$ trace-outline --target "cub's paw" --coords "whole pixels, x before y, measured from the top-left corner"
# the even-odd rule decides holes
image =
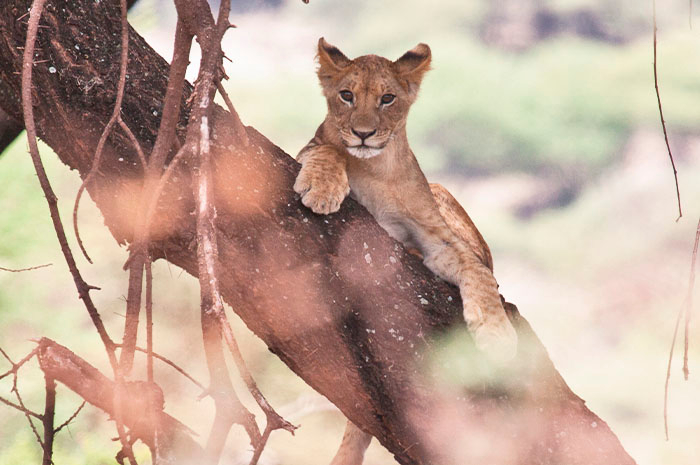
[[[516,332],[509,321],[506,319],[496,325],[482,325],[473,332],[476,347],[488,357],[492,361],[496,363],[503,364],[507,363],[515,357],[517,350],[518,340]]]
[[[302,168],[295,182],[294,187],[295,192],[301,195],[301,200],[303,204],[317,214],[329,214],[338,211],[343,201],[348,194],[350,189],[345,171],[332,176],[328,173],[322,173],[321,177],[309,170]]]
[[[499,315],[484,315],[481,308],[480,309],[476,303],[472,302],[465,305],[464,315],[474,339],[476,347],[492,361],[501,364],[505,364],[514,358],[517,352],[518,338],[514,329],[501,305],[496,311],[500,313]]]

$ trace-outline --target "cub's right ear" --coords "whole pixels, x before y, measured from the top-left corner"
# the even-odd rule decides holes
[[[322,37],[319,39],[318,46],[318,51],[317,55],[319,64],[318,75],[322,83],[328,80],[331,80],[339,75],[351,62],[338,48],[330,44]]]
[[[400,79],[406,83],[410,95],[415,98],[424,74],[430,69],[431,57],[431,51],[428,45],[421,43],[407,52],[401,57],[393,63],[394,69]]]

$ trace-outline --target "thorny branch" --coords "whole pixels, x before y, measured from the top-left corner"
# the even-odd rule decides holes
[[[232,424],[239,423],[244,426],[254,447],[258,447],[260,443],[260,433],[252,415],[239,401],[233,390],[221,347],[221,316],[224,312],[217,279],[218,251],[214,226],[214,214],[210,203],[211,189],[209,141],[209,119],[216,75],[221,65],[221,55],[220,42],[227,28],[222,27],[228,20],[229,1],[224,0],[220,6],[218,28],[213,23],[213,18],[202,9],[198,17],[185,10],[181,2],[176,2],[179,17],[190,31],[195,31],[202,50],[208,50],[201,62],[199,74],[192,98],[192,109],[183,148],[194,156],[195,168],[193,187],[196,205],[196,225],[197,249],[201,302],[201,314],[204,343],[211,381],[210,390],[216,405],[216,412],[206,450],[206,458],[209,463],[217,463]],[[207,7],[205,2],[200,2],[202,8]]]
[[[654,82],[660,117],[666,146],[673,171],[677,198],[679,217],[675,220],[678,221],[683,216],[681,202],[678,178],[678,174],[670,145],[665,121],[663,113],[658,81],[657,58],[657,32],[656,9],[656,0],[653,0],[653,64]]]
[[[228,19],[230,2],[225,0],[221,2],[216,24],[203,3],[198,16],[185,11],[181,2],[176,2],[178,13],[191,30],[195,30],[201,47],[208,51],[203,56],[193,95],[193,108],[188,125],[184,148],[193,152],[195,169],[193,189],[196,205],[196,221],[198,272],[200,286],[202,321],[206,339],[213,336],[217,337],[217,343],[205,342],[210,357],[214,355],[212,351],[217,350],[222,335],[249,390],[266,416],[267,422],[265,433],[261,438],[256,426],[253,430],[248,419],[243,424],[247,429],[255,449],[251,465],[255,465],[272,430],[283,429],[293,432],[295,427],[278,415],[263,396],[249,372],[238,347],[225,314],[217,277],[218,249],[214,223],[216,215],[211,203],[212,193],[211,159],[209,136],[209,121],[213,99],[217,86],[232,111],[233,107],[219,82],[219,74],[222,64],[221,39],[230,26]],[[226,437],[231,421],[221,417],[217,403],[217,415],[208,446],[211,460],[218,460],[220,444],[214,444]],[[210,363],[211,374],[221,376],[221,370]],[[249,412],[239,412],[238,417],[249,418]],[[218,364],[223,362],[218,356],[209,359]],[[217,325],[217,329],[205,329],[213,323]],[[212,377],[214,382],[220,385],[223,380]],[[241,123],[237,133],[243,133]],[[219,441],[211,440],[218,435]]]
[[[51,186],[42,163],[38,149],[32,101],[32,76],[34,52],[40,20],[46,0],[34,0],[30,11],[22,65],[22,103],[23,115],[26,128],[30,153],[40,184],[48,203],[52,220],[62,251],[72,275],[80,297],[83,301],[105,347],[111,365],[116,377],[120,379],[113,342],[107,333],[98,312],[91,299],[89,292],[92,287],[85,283],[78,269],[69,245],[60,217],[57,204],[57,198]],[[120,420],[119,408],[117,407],[115,417],[117,428],[122,445],[128,444],[123,426]],[[126,12],[126,1],[121,0],[122,14],[125,22]],[[130,453],[129,458],[133,465],[137,464]]]
[[[57,206],[57,198],[51,186],[41,160],[36,140],[37,138],[32,101],[32,62],[40,17],[46,0],[36,0],[32,5],[28,27],[22,63],[22,103],[23,115],[26,128],[30,153],[41,187],[48,204],[53,225],[63,254],[72,276],[79,294],[95,326],[107,352],[112,368],[116,371],[117,367],[116,358],[114,354],[114,344],[107,333],[103,323],[89,293],[93,287],[87,284],[83,279],[78,269],[67,239]]]
[[[80,405],[71,416],[54,430],[54,434],[56,434],[69,425],[78,415],[86,404],[86,403],[85,399]]]

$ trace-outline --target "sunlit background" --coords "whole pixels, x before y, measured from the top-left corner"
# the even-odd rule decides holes
[[[351,57],[372,53],[394,59],[421,41],[431,45],[434,69],[427,75],[408,122],[409,140],[430,180],[442,182],[465,206],[491,247],[501,291],[532,324],[567,383],[609,425],[639,465],[698,463],[700,426],[700,326],[693,320],[690,330],[690,381],[683,381],[678,356],[672,370],[669,409],[670,441],[664,439],[662,408],[665,373],[674,322],[687,288],[695,228],[700,210],[700,16],[697,30],[690,27],[691,14],[687,0],[659,2],[659,80],[671,143],[678,166],[684,216],[678,221],[673,177],[660,126],[652,72],[652,3],[627,0],[442,0],[313,0],[306,6],[299,0],[235,1],[231,20],[238,26],[225,39],[229,93],[242,119],[293,155],[311,138],[325,114],[314,65],[315,44],[321,35]],[[0,266],[17,268],[51,262],[54,266],[22,274],[0,273],[0,345],[17,360],[34,348],[32,340],[46,335],[67,346],[97,366],[108,366],[65,266],[22,138],[0,157],[1,211]],[[262,464],[328,464],[341,440],[344,417],[294,375],[236,320],[236,331],[249,364],[266,396],[293,422],[302,425],[294,438],[283,432],[274,432]],[[207,383],[200,332],[197,282],[177,268],[160,261],[155,265],[156,349]],[[81,207],[81,232],[96,265],[80,264],[88,282],[103,289],[93,294],[113,335],[122,332],[127,278],[121,267],[128,254],[110,237],[97,208],[86,198]],[[112,463],[118,446],[109,440],[115,433],[105,414],[89,406],[57,441],[55,463]],[[213,409],[209,399],[198,401],[199,391],[167,367],[157,366],[157,381],[166,387],[166,409],[206,438]],[[131,23],[167,60],[171,58],[175,13],[169,0],[140,0],[130,14]],[[22,414],[0,405],[0,464],[38,463],[41,452]],[[80,180],[44,146],[43,155],[67,222]],[[35,364],[22,369],[19,386],[31,407],[43,409],[43,380]],[[249,453],[245,433],[235,428],[222,463],[246,463]],[[76,396],[59,386],[59,423],[80,403]],[[374,441],[367,454],[367,465],[392,463],[391,455]],[[10,397],[11,382],[1,382],[0,395]],[[140,448],[137,453],[147,462],[147,450]],[[0,373],[10,366],[0,359]]]

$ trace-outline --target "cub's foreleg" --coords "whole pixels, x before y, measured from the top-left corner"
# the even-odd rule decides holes
[[[297,157],[302,166],[294,185],[294,191],[301,195],[301,200],[303,204],[317,214],[329,214],[337,211],[350,190],[346,169],[346,160],[332,145],[322,144],[316,144],[313,140],[306,147],[302,149]]]
[[[517,346],[517,336],[505,313],[498,290],[498,286],[491,269],[491,257],[488,248],[464,211],[448,193],[449,199],[441,199],[435,194],[441,187],[431,186],[440,211],[429,210],[413,219],[416,225],[414,234],[423,255],[426,266],[437,275],[459,287],[463,303],[463,314],[468,327],[473,336],[477,347],[493,359],[503,361],[511,359],[515,354]]]

